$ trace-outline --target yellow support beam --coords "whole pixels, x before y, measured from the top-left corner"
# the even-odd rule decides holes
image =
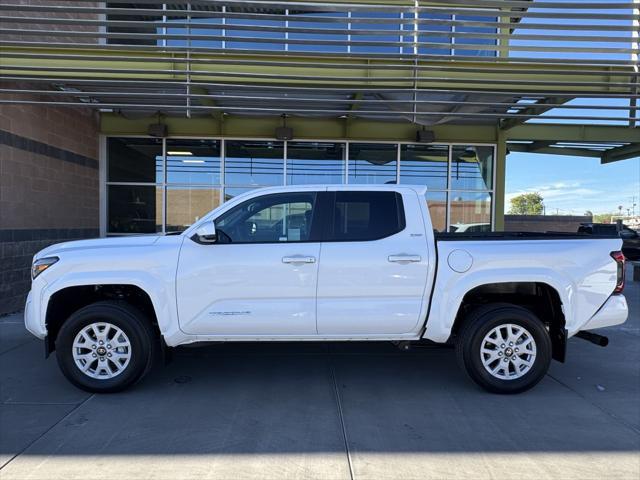
[[[417,72],[417,89],[470,89],[481,91],[567,92],[576,95],[582,92],[611,93],[629,93],[633,72],[633,66],[569,66],[558,64],[532,65],[520,62],[514,64],[507,58],[496,58],[494,62],[472,61],[457,59],[445,61],[421,59],[415,64],[413,59],[371,58],[345,58],[322,56],[263,54],[221,54],[213,52],[166,52],[159,50],[125,50],[114,47],[106,48],[31,48],[3,46],[3,54],[0,58],[0,72],[7,76],[23,76],[48,78],[57,77],[68,79],[186,81],[189,69],[192,82],[260,84],[275,86],[345,87],[414,88],[414,67]]]
[[[294,139],[325,140],[376,140],[401,141],[415,141],[418,126],[408,123],[367,120],[354,118],[349,120],[348,130],[344,128],[347,119],[335,118],[322,119],[291,116],[287,118],[287,126],[293,128]],[[232,115],[224,115],[223,130],[219,121],[211,116],[193,117],[189,119],[184,117],[170,116],[163,117],[162,122],[167,125],[169,136],[182,136],[254,138],[274,139],[276,127],[281,126],[282,120],[278,116],[267,117]],[[484,125],[437,125],[429,128],[434,131],[436,142],[469,142],[492,143],[496,141],[496,130],[494,126]],[[151,114],[146,118],[128,119],[116,113],[101,113],[100,118],[100,133],[107,135],[141,135],[146,136],[149,124],[157,122],[157,116]]]

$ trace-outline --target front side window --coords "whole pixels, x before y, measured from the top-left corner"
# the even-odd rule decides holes
[[[264,243],[303,242],[312,240],[311,231],[316,200],[316,192],[296,192],[261,196],[244,202],[221,215],[216,221],[216,228],[218,236],[218,243]]]
[[[327,240],[332,241],[364,241],[381,239],[399,232],[405,228],[405,219],[401,195],[395,192],[344,191],[336,193],[330,231]]]

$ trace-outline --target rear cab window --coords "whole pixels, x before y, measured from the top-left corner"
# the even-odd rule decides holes
[[[334,196],[333,207],[328,220],[328,228],[324,241],[369,241],[382,239],[393,235],[405,229],[406,221],[401,194],[393,191],[337,191],[332,192]]]

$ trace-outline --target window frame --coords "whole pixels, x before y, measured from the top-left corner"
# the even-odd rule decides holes
[[[233,214],[233,212],[244,207],[247,203],[252,203],[270,198],[281,197],[288,197],[298,195],[309,195],[313,197],[311,227],[308,240],[286,241],[267,241],[245,242],[212,243],[211,245],[248,245],[271,244],[279,244],[284,245],[304,243],[320,243],[324,229],[325,217],[322,213],[326,208],[319,208],[321,204],[322,198],[326,192],[317,190],[301,190],[299,191],[294,191],[264,194],[252,197],[233,206],[216,217],[211,219],[216,225],[216,230],[218,223],[222,217]],[[271,207],[278,204],[274,203]],[[326,207],[326,205],[321,206]]]
[[[324,225],[322,239],[322,243],[342,243],[365,242],[370,242],[377,241],[392,237],[406,230],[407,226],[403,195],[399,192],[391,190],[372,190],[339,190],[326,192],[329,207],[324,219]],[[378,237],[363,239],[335,239],[335,217],[337,198],[337,193],[377,193],[381,194],[388,193],[394,194],[396,202],[396,214],[398,215],[399,225],[400,228],[392,233]]]

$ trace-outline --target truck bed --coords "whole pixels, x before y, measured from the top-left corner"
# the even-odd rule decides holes
[[[547,240],[580,239],[588,240],[599,239],[606,239],[617,238],[616,236],[600,235],[594,235],[582,233],[564,232],[528,232],[524,231],[510,232],[463,232],[459,233],[453,232],[440,232],[434,231],[435,241],[461,241],[470,240],[477,241],[484,240],[488,241],[507,240]]]

